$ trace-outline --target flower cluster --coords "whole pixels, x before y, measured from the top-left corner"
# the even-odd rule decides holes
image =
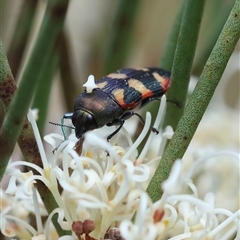
[[[232,211],[220,207],[222,203],[217,199],[219,193],[227,195],[226,199],[232,198],[237,199],[239,193],[222,188],[226,176],[223,175],[216,179],[208,175],[205,182],[201,178],[208,168],[214,169],[220,164],[219,156],[225,156],[224,160],[229,162],[229,171],[239,173],[239,155],[228,151],[205,156],[197,160],[187,171],[183,172],[181,160],[177,160],[169,177],[162,186],[164,192],[162,198],[157,202],[153,203],[147,194],[146,189],[161,157],[162,152],[155,153],[156,157],[152,157],[153,153],[148,153],[155,142],[160,144],[163,150],[167,138],[171,138],[173,132],[170,127],[166,128],[165,132],[158,135],[151,133],[148,138],[142,151],[138,153],[137,148],[150,130],[151,116],[147,113],[144,128],[134,143],[125,129],[111,139],[110,143],[105,140],[109,132],[104,128],[87,133],[83,142],[78,140],[72,135],[58,147],[59,142],[63,140],[63,136],[56,134],[49,134],[44,139],[57,151],[48,158],[40,139],[34,118],[29,111],[29,119],[33,127],[38,144],[44,168],[21,161],[11,162],[7,169],[7,174],[11,177],[7,189],[1,192],[1,232],[6,236],[11,237],[16,236],[21,239],[57,239],[57,235],[51,223],[52,215],[58,214],[58,222],[62,229],[73,232],[71,235],[63,236],[59,239],[113,239],[117,235],[119,239],[133,240],[142,239],[154,240],[159,239],[227,239],[239,236],[238,228],[240,212],[235,201],[231,201]],[[43,182],[52,193],[59,207],[48,214],[35,188],[36,180]],[[164,95],[153,127],[158,128],[165,108],[166,100]],[[18,166],[27,166],[36,170],[40,175],[33,175],[32,171],[24,172],[19,170]],[[201,184],[212,185],[212,191],[200,193]],[[32,226],[31,218],[32,214],[36,219],[36,227]],[[80,144],[80,154],[74,149]],[[42,224],[43,216],[48,219]],[[213,191],[219,189],[218,193]]]
[[[235,181],[235,185],[239,185],[237,181],[239,172],[239,154],[228,151],[223,151],[214,154],[199,158],[186,173],[182,173],[181,164],[180,160],[176,161],[169,177],[164,183],[162,187],[164,191],[161,199],[157,202],[153,204],[150,203],[146,193],[142,193],[139,197],[139,205],[134,224],[128,220],[121,221],[120,230],[124,239],[139,239],[139,235],[145,237],[140,239],[169,239],[173,240],[188,239],[238,239],[240,234],[239,231],[239,223],[240,211],[238,207],[239,192],[236,192],[237,186],[232,186],[231,190],[222,188],[225,180],[223,176],[218,176],[218,179],[214,179],[216,176],[211,179],[206,179],[205,184],[212,185],[216,192],[206,192],[205,196],[201,198],[197,187],[199,175],[204,174],[204,170],[210,162],[211,167],[217,168],[221,161],[228,161],[231,169],[229,174],[234,174]],[[226,201],[228,200],[228,208],[221,208],[215,205],[220,205],[219,201]],[[217,199],[217,192],[221,192],[226,197],[223,199]],[[230,212],[229,208],[233,208],[236,212]],[[216,180],[220,182],[213,182]]]

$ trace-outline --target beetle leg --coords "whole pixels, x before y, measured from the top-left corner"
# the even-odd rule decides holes
[[[133,116],[134,115],[138,116],[140,120],[143,124],[144,126],[145,122],[141,116],[142,115],[140,115],[137,113],[133,112]],[[151,128],[151,131],[157,134],[160,132],[155,128],[153,126],[149,127]]]
[[[105,125],[108,125],[106,126],[120,125],[114,132],[107,137],[108,142],[115,134],[119,132],[119,131],[122,127],[125,121],[126,120],[133,116],[134,115],[138,115],[141,119],[144,123],[144,121],[141,117],[141,116],[136,113],[132,111],[124,113],[124,114],[119,118],[114,119],[113,121]]]
[[[116,134],[117,134],[122,127],[125,121],[124,119],[120,118],[119,118],[115,120],[113,125],[112,123],[108,124],[106,125],[108,126],[116,125],[116,122],[118,122],[120,126],[111,134],[107,137],[107,141],[108,141]]]
[[[114,119],[112,122],[107,124],[107,126],[120,125],[114,132],[107,137],[108,142],[115,134],[119,132],[119,131],[122,127],[125,121],[126,120],[133,116],[134,115],[138,116],[138,117],[143,124],[145,124],[145,122],[141,116],[140,114],[139,116],[139,114],[132,111],[128,112],[127,112],[121,116],[121,118]],[[157,134],[160,132],[155,128],[152,126],[151,127],[150,126],[151,130],[151,131]]]
[[[73,113],[71,112],[72,113],[68,113],[64,114],[61,120],[61,127],[64,138],[64,142],[67,138],[66,137],[66,133],[64,123],[64,119],[72,119]]]
[[[166,102],[168,102],[173,103],[176,107],[181,108],[182,108],[181,104],[178,103],[178,102],[171,100],[166,100]]]
[[[157,101],[161,101],[161,98],[157,98],[151,97],[153,98],[150,98],[143,100],[140,106],[140,108],[141,108],[151,102],[157,100]],[[167,98],[166,102],[169,102],[175,105],[176,107],[181,108],[183,107],[177,102],[172,100],[168,100]]]

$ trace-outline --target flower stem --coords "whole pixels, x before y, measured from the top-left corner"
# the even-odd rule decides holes
[[[192,71],[193,75],[197,76],[199,77],[208,58],[215,44],[228,17],[233,6],[235,1],[233,0],[228,1],[222,0],[212,0],[209,7],[208,13],[205,18],[205,22],[202,26],[201,32],[205,33],[205,31],[208,31],[208,35],[204,34],[204,37],[201,44],[198,48],[197,51],[202,54],[196,54],[196,57],[194,61],[194,65]],[[214,19],[213,21],[213,17],[214,15]]]
[[[160,188],[161,184],[167,179],[173,164],[176,159],[182,158],[194,134],[211,99],[216,88],[225,69],[229,59],[240,37],[240,0],[236,0],[236,1],[230,14],[216,43],[209,57],[197,84],[189,101],[182,117],[180,120],[174,135],[166,149],[161,161],[148,187],[148,193],[154,202],[161,198],[162,192]]]
[[[37,108],[39,111],[39,117],[37,123],[39,131],[42,137],[44,131],[48,109],[48,105],[51,92],[52,84],[55,72],[56,72],[57,65],[59,60],[59,49],[54,49],[53,53],[44,61],[42,66],[42,70],[39,74],[39,76],[41,84],[39,85],[38,86],[34,95],[32,106],[31,108]]]
[[[185,9],[185,2],[184,0],[179,11],[176,17],[175,18],[170,34],[170,35],[168,38],[167,44],[164,50],[159,66],[165,70],[170,71],[172,70],[172,68],[174,57],[175,52],[178,40],[180,29],[182,21],[183,14]]]
[[[28,37],[34,21],[34,17],[36,13],[38,1],[29,1],[25,0],[22,4],[19,16],[17,20],[17,23],[14,32],[14,34],[11,39],[9,51],[7,53],[9,63],[11,67],[11,70],[14,76],[16,77],[25,50]]]
[[[183,1],[183,2],[180,9],[175,18],[170,35],[168,38],[167,45],[165,46],[163,54],[160,62],[159,67],[163,69],[171,72],[174,58],[174,56],[178,40],[178,38],[182,21],[183,14],[185,9],[185,1]],[[156,118],[159,105],[160,104],[156,101],[153,101],[148,107],[148,111],[151,112],[153,120],[154,119]],[[140,148],[138,149],[143,149],[144,145],[144,141],[140,146]]]
[[[203,12],[205,4],[205,0],[201,0],[193,1],[190,0],[182,2],[182,9],[184,8],[183,12],[182,21],[176,47],[173,63],[171,78],[171,86],[167,94],[167,99],[178,104],[168,103],[165,118],[163,124],[163,129],[168,125],[172,126],[174,130],[175,130],[179,120],[183,113],[186,100],[187,93],[191,70],[195,53]],[[175,35],[173,36],[170,37],[176,37]]]

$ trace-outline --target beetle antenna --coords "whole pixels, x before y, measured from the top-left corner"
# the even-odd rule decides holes
[[[49,122],[50,124],[58,126],[65,127],[73,129],[75,129],[75,127],[70,126],[57,123],[51,122]]]

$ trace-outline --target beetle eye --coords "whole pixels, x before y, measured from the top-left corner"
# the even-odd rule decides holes
[[[92,130],[97,128],[97,126],[96,122],[94,118],[89,112],[82,110],[75,110],[75,111],[72,118],[72,122],[75,127],[75,133],[77,138],[81,138],[86,131]]]

